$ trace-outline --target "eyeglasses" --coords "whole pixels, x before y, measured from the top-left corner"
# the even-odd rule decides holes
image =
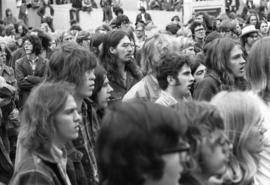
[[[200,28],[196,30],[195,28],[195,32],[205,31],[205,29],[204,28]]]

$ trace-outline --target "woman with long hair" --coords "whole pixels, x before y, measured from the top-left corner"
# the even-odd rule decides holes
[[[260,154],[264,149],[264,134],[266,130],[263,125],[264,125],[264,117],[260,107],[261,107],[263,103],[261,99],[253,93],[249,92],[239,92],[241,91],[229,92],[223,91],[218,94],[211,100],[211,104],[215,105],[219,111],[224,121],[225,128],[225,132],[233,146],[232,155],[227,173],[228,177],[233,180],[235,184],[240,185],[246,185],[253,184],[256,178],[256,174],[258,173],[260,158]]]
[[[259,22],[260,20],[258,15],[256,11],[254,10],[251,11],[250,9],[249,14],[246,19],[246,25],[253,25],[257,28],[255,29],[259,29]]]
[[[253,45],[248,58],[248,62],[246,68],[246,72],[247,78],[251,85],[252,90],[257,93],[259,93],[266,103],[270,103],[270,71],[269,62],[270,52],[269,54],[270,46],[270,38],[266,37],[258,41]]]
[[[265,117],[265,119],[269,120],[270,91],[270,74],[269,59],[270,55],[269,51],[270,47],[270,37],[265,37],[258,41],[252,46],[248,59],[248,63],[246,67],[246,72],[247,80],[250,82],[252,91],[259,95],[263,99],[267,106],[267,108],[263,110]],[[264,135],[266,137],[265,141],[266,143],[264,151],[260,154],[261,156],[261,166],[259,170],[260,172],[258,178],[257,176],[258,181],[270,183],[270,178],[269,174],[270,172],[269,168],[270,160],[270,132]],[[265,122],[264,126],[270,131],[269,122]]]

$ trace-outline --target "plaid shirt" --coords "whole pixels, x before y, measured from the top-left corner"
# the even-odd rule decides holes
[[[95,154],[94,149],[95,151],[95,146],[97,133],[100,127],[96,113],[92,106],[92,103],[90,99],[85,99],[82,105],[82,116],[83,120],[81,124],[81,128],[79,132],[79,137],[75,140],[73,142],[74,147],[82,153],[83,155],[81,162],[82,162],[87,179],[89,185],[93,185],[98,183],[99,181],[98,172]]]

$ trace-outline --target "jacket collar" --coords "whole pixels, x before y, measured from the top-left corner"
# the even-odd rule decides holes
[[[7,64],[2,64],[1,69],[1,74],[4,72],[8,73],[10,75],[11,74],[11,70],[10,70],[9,66],[5,65]]]

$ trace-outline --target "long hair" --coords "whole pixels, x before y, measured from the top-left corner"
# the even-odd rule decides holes
[[[50,81],[59,81],[64,80],[74,84],[79,87],[84,82],[83,78],[86,71],[91,70],[92,70],[96,67],[97,63],[97,59],[95,55],[91,52],[82,47],[77,44],[73,43],[67,43],[63,45],[62,45],[54,51],[50,58],[50,61],[48,67],[47,80]]]
[[[238,45],[240,46],[241,45],[230,38],[219,38],[212,41],[212,42],[209,47],[206,54],[205,60],[205,64],[208,70],[211,70],[215,72],[220,78],[220,79],[224,84],[229,85],[234,85],[235,80],[230,68],[229,67],[230,55],[233,48]]]
[[[257,96],[249,92],[239,92],[241,91],[229,92],[223,91],[218,94],[211,100],[211,104],[215,105],[219,111],[224,121],[225,127],[225,132],[227,135],[233,146],[233,155],[230,164],[231,171],[232,172],[228,171],[229,176],[232,175],[232,179],[240,185],[248,184],[248,182],[251,182],[258,169],[259,154],[250,153],[245,146],[251,130],[262,117],[262,113],[260,109],[260,104],[263,104],[262,100]]]
[[[254,91],[259,92],[263,95],[265,91],[270,91],[270,41],[270,37],[266,37],[256,42],[252,47],[248,57],[248,61],[246,67],[246,72],[247,78],[251,85],[251,87]]]
[[[51,147],[52,137],[56,134],[55,117],[60,110],[64,108],[67,99],[69,95],[73,95],[73,91],[74,89],[72,85],[66,82],[52,83],[44,82],[46,83],[42,83],[33,89],[28,98],[24,106],[21,117],[20,140],[21,144],[26,148],[31,151],[36,151],[42,148],[47,149]]]
[[[256,22],[257,20],[256,25],[253,25],[257,28],[255,29],[259,29],[259,20],[260,20],[258,15],[256,11],[254,10],[255,11],[250,11],[250,13],[247,17],[246,21],[246,25],[252,24],[250,22],[251,17],[254,16],[256,17]]]
[[[215,129],[219,129],[224,130],[224,125],[223,120],[217,109],[212,105],[208,102],[190,101],[187,102],[180,102],[174,107],[176,111],[180,114],[184,114],[187,120],[188,124],[188,128],[186,133],[186,137],[190,146],[190,151],[191,159],[187,167],[187,171],[198,171],[202,173],[208,173],[204,168],[200,161],[201,152],[200,154],[201,147],[201,143],[204,133],[212,133]]]
[[[51,36],[45,32],[40,29],[36,28],[35,30],[34,28],[31,32],[37,33],[37,35],[39,38],[41,42],[42,48],[47,51],[49,49],[51,40],[52,40]]]
[[[113,30],[115,31],[108,32],[106,37],[103,43],[103,50],[100,57],[100,61],[101,63],[108,73],[108,75],[112,76],[114,78],[119,78],[118,65],[117,56],[116,56],[110,52],[110,48],[113,47],[113,48],[117,47],[117,46],[122,39],[126,36],[131,40],[131,39],[128,33],[124,31],[120,30]]]
[[[102,88],[107,75],[107,73],[105,69],[101,66],[97,66],[95,69],[95,83],[94,88],[91,98],[92,101],[93,99],[94,103],[97,103],[98,99],[98,94]]]

